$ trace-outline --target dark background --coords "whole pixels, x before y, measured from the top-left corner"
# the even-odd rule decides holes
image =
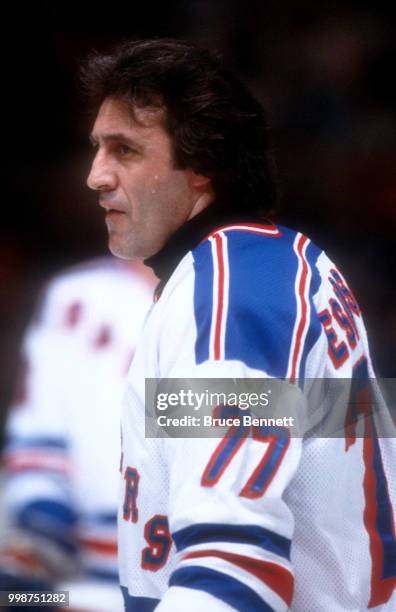
[[[43,282],[60,269],[84,258],[107,252],[107,242],[102,213],[85,185],[91,154],[87,145],[88,119],[77,86],[77,66],[91,49],[106,50],[125,38],[170,36],[188,39],[221,53],[227,64],[264,100],[268,113],[279,188],[279,220],[303,231],[322,246],[345,273],[364,312],[377,372],[382,376],[396,376],[395,361],[396,323],[393,237],[396,227],[396,182],[395,9],[380,2],[326,2],[322,8],[317,2],[273,2],[241,0],[203,0],[156,2],[140,2],[96,4],[42,3],[25,10],[16,5],[3,21],[1,42],[3,95],[2,132],[3,200],[1,210],[0,276],[1,280],[0,313],[0,421],[8,403],[15,375],[19,342]]]

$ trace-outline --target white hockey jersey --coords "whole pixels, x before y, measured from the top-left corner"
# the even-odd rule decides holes
[[[4,459],[7,480],[4,496],[11,522],[25,532],[40,535],[44,548],[46,541],[76,553],[81,569],[78,583],[58,585],[71,590],[70,604],[80,609],[115,611],[123,608],[118,578],[116,533],[117,493],[120,441],[120,414],[126,376],[143,321],[152,301],[154,278],[142,265],[131,266],[109,257],[76,267],[53,280],[45,293],[42,306],[25,337],[23,351],[25,372],[17,400],[10,413]]]
[[[279,378],[299,382],[302,389],[305,380],[323,378],[365,379],[374,377],[361,312],[342,275],[324,253],[305,236],[278,225],[239,224],[220,228],[183,257],[150,313],[128,377],[122,424],[122,454],[119,518],[120,579],[128,612],[192,612],[232,610],[255,612],[294,610],[300,612],[330,612],[396,609],[396,537],[394,528],[396,496],[395,478],[396,446],[393,438],[359,437],[352,426],[342,436],[330,438],[289,437],[280,455],[277,430],[268,430],[261,436],[251,436],[235,449],[226,439],[145,438],[145,378]],[[367,419],[368,427],[389,433],[390,417],[383,409]]]

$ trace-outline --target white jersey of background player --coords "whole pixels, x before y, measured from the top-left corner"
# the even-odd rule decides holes
[[[26,335],[23,350],[25,373],[19,398],[11,411],[7,428],[7,443],[4,456],[7,478],[5,493],[8,515],[16,530],[12,534],[13,552],[9,542],[8,568],[40,578],[53,578],[60,588],[71,589],[70,605],[80,609],[117,611],[122,609],[117,567],[116,514],[120,435],[120,408],[126,375],[143,321],[152,301],[153,278],[144,266],[127,264],[109,257],[73,269],[55,279],[45,294],[42,306]],[[69,576],[74,578],[74,583],[65,583]]]

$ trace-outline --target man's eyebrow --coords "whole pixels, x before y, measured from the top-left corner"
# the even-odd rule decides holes
[[[132,146],[138,147],[138,143],[129,137],[125,134],[121,132],[114,132],[105,134],[99,138],[94,134],[92,133],[89,137],[90,142],[94,145],[97,145],[100,140],[107,142],[116,141],[121,141]]]

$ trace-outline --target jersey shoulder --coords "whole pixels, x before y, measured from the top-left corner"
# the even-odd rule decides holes
[[[207,359],[236,359],[242,361],[252,368],[264,371],[273,376],[283,377],[291,374],[292,364],[302,360],[292,356],[294,348],[299,352],[307,353],[321,333],[320,323],[315,314],[313,298],[320,288],[321,278],[317,264],[323,252],[303,234],[281,226],[244,224],[237,226],[226,226],[215,231],[192,252],[195,275],[194,294],[195,316],[198,330],[197,353],[198,363]]]
[[[330,261],[322,250],[304,234],[284,226],[276,225],[241,224],[227,226],[217,229],[192,251],[195,275],[200,276],[229,276],[238,287],[249,284],[250,288],[248,293],[251,297],[265,287],[266,291],[275,292],[281,300],[282,292],[287,290],[299,274],[304,276],[309,272],[321,274],[324,262]],[[242,299],[244,294],[241,290],[233,294],[233,299]],[[310,288],[318,291],[319,282]]]
[[[49,281],[42,291],[33,325],[44,326],[56,329],[71,329],[83,318],[115,319],[119,318],[127,320],[133,313],[139,318],[139,312],[147,310],[151,302],[154,285],[154,280],[147,275],[139,265],[132,266],[111,257],[104,257],[90,260],[64,270]]]

